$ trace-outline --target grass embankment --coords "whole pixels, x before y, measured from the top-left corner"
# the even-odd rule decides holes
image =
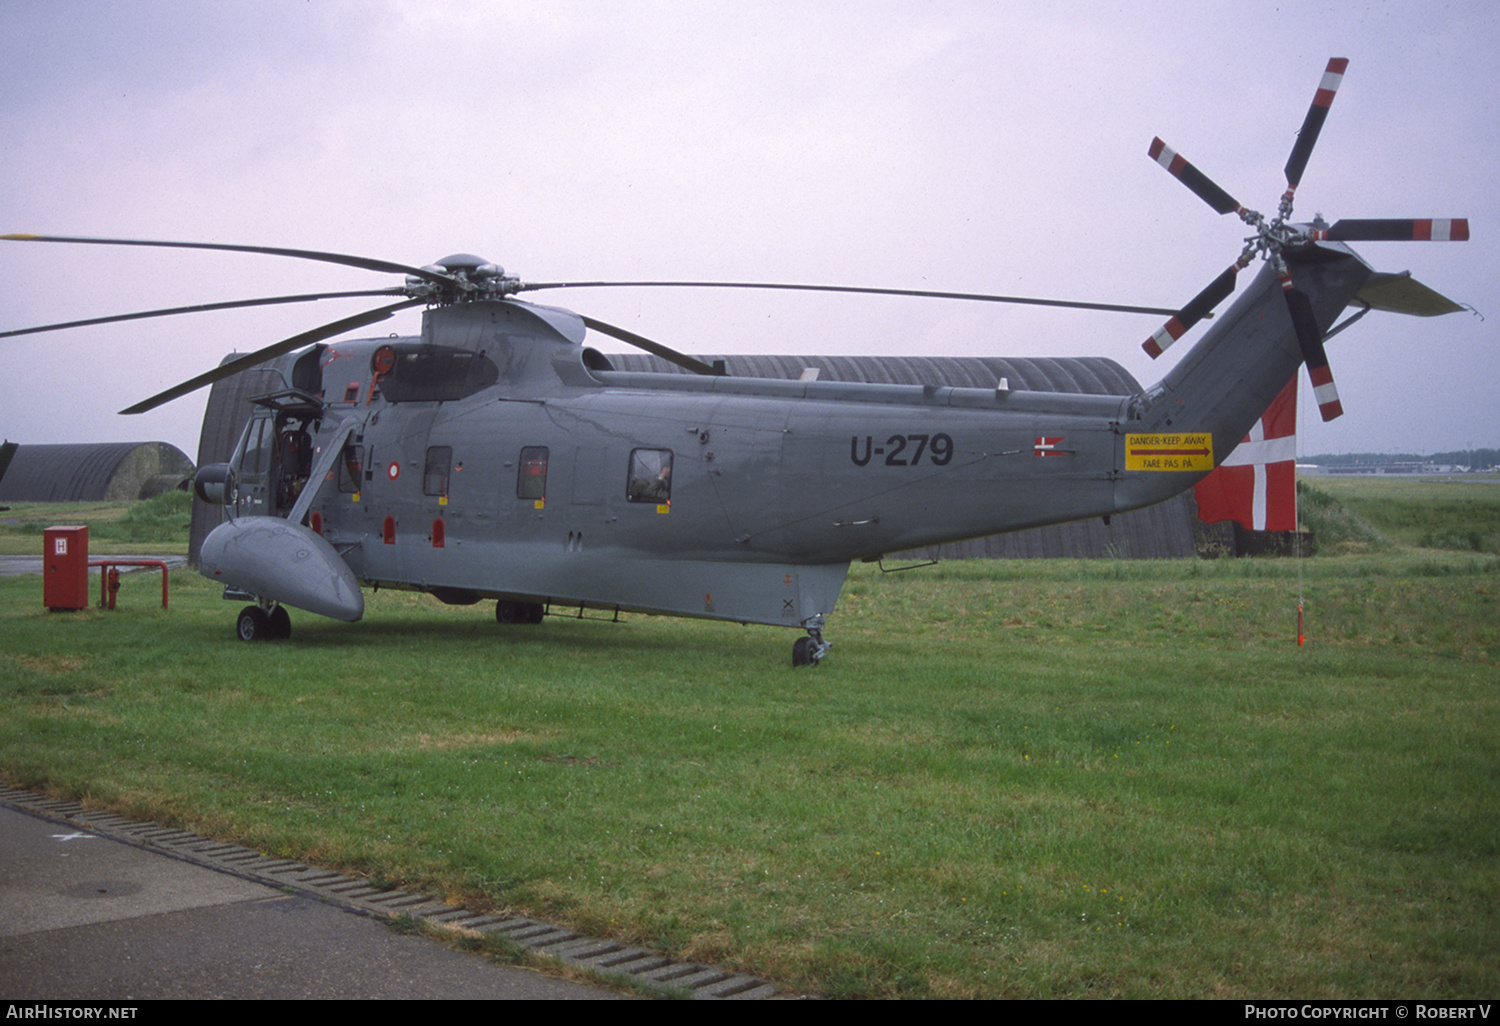
[[[505,907],[835,996],[1482,997],[1500,990],[1500,673],[1500,559],[1395,546],[1372,556],[1258,561],[962,563],[892,576],[858,566],[829,630],[836,648],[821,668],[791,671],[789,632],[638,616],[622,624],[553,618],[536,627],[497,628],[486,606],[455,610],[414,595],[380,592],[356,626],[298,615],[290,643],[246,645],[231,640],[233,612],[201,578],[180,574],[169,614],[122,589],[119,613],[46,614],[35,577],[0,581],[0,771],[12,781],[407,886],[438,890],[474,907]],[[1306,601],[1308,644],[1295,644],[1295,606]]]
[[[89,527],[90,552],[117,555],[150,553],[187,555],[193,498],[189,493],[172,491],[138,502],[61,503],[25,503],[0,512],[0,555],[41,555],[44,529],[57,525],[85,525]]]
[[[1386,477],[1369,475],[1323,476],[1302,480],[1303,512],[1332,509],[1336,521],[1348,524],[1378,525],[1377,534],[1387,541],[1407,546],[1500,554],[1500,482],[1494,474],[1440,476]]]

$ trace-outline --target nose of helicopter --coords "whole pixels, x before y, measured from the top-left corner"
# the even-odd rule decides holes
[[[241,517],[218,526],[205,538],[200,551],[200,573],[212,580],[262,598],[346,622],[361,620],[365,603],[357,579],[329,543],[308,528],[273,517]]]

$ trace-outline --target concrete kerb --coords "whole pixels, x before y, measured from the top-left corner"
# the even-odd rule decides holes
[[[76,802],[52,800],[27,790],[0,784],[0,804],[111,838],[116,841],[388,920],[413,918],[441,931],[497,936],[536,954],[607,977],[612,976],[664,991],[687,993],[695,999],[749,1000],[785,997],[764,980],[694,963],[680,963],[648,949],[587,937],[559,926],[519,916],[474,912],[426,895],[379,887],[369,881],[287,859],[271,857],[239,845],[214,841],[189,832],[152,823],[132,821],[111,813],[90,811]]]

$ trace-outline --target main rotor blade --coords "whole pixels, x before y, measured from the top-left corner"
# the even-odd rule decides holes
[[[324,299],[403,294],[400,288],[298,295],[244,300],[170,308],[95,318],[0,332],[0,338],[116,322],[180,314],[258,306],[297,303]]]
[[[1327,422],[1343,414],[1342,407],[1323,346],[1322,332],[1317,323],[1310,299],[1285,280],[1283,286],[1288,307],[1322,419]]]
[[[1313,238],[1337,241],[1467,241],[1469,237],[1469,226],[1466,218],[1452,219],[1341,219],[1325,231],[1313,231]]]
[[[1143,344],[1143,349],[1154,359],[1200,320],[1209,315],[1214,307],[1233,292],[1240,264],[1236,262],[1206,287]]]
[[[1349,62],[1347,58],[1332,58],[1328,64],[1285,167],[1288,189],[1295,189],[1299,184],[1307,163]]]
[[[122,414],[136,414],[146,412],[174,399],[259,364],[321,340],[388,318],[400,310],[424,303],[424,299],[410,299],[329,323],[253,352],[179,384],[121,411]]]
[[[1045,299],[988,294],[864,287],[773,283],[689,281],[580,281],[576,282],[546,282],[521,284],[516,291],[529,291],[567,288],[650,287],[744,289],[847,293],[947,299],[1145,314],[1174,314],[1175,310],[1167,308]]]
[[[1235,199],[1193,165],[1167,146],[1160,138],[1156,136],[1148,150],[1149,156],[1163,167],[1220,214],[1236,212],[1242,208]]]
[[[448,275],[403,264],[363,257],[318,251],[248,245],[51,236],[22,233],[0,234],[0,240],[189,249],[249,253],[283,256],[335,264],[368,270],[417,276],[432,283],[454,285],[456,280]]]
[[[583,315],[582,320],[587,328],[611,336],[659,357],[694,373],[712,376],[722,375],[723,371],[710,365],[622,328]]]

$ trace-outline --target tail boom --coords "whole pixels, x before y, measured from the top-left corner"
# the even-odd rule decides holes
[[[1120,512],[1159,502],[1190,487],[1226,458],[1303,363],[1303,353],[1278,275],[1267,263],[1233,305],[1161,380],[1132,399],[1129,419],[1121,425],[1116,503]],[[1370,277],[1373,269],[1344,245],[1324,243],[1302,253],[1292,266],[1300,291],[1306,295],[1320,330],[1325,333]],[[1174,462],[1168,470],[1139,469],[1141,461],[1129,459],[1133,447],[1142,452],[1143,441],[1188,437],[1197,459]],[[1337,403],[1337,396],[1314,381],[1319,403]]]

